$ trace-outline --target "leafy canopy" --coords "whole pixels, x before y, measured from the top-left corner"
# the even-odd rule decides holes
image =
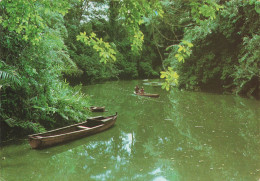
[[[114,49],[112,49],[109,43],[103,41],[102,38],[97,38],[95,33],[92,32],[90,36],[86,36],[86,32],[82,32],[84,33],[79,33],[81,34],[77,36],[77,40],[82,42],[89,46],[91,46],[99,53],[100,61],[101,62],[107,63],[109,61],[116,61],[115,53],[116,55],[116,53]]]
[[[202,2],[199,0],[190,0],[189,3],[191,14],[191,18],[196,26],[204,26],[206,21],[207,22],[216,19],[216,14],[219,10],[223,8],[223,6],[217,4],[215,0],[206,0]],[[184,37],[180,42],[178,45],[174,45],[168,46],[169,47],[165,50],[168,50],[177,46],[178,47],[177,52],[174,57],[175,58],[174,62],[177,58],[178,62],[182,62],[184,63],[186,58],[190,57],[192,50],[191,50],[193,46],[192,39],[188,39]],[[177,73],[172,68],[168,68],[168,71],[162,71],[160,76],[166,80],[162,87],[164,89],[169,90],[171,84],[176,85],[177,82],[179,77]]]
[[[9,0],[0,0],[0,5],[3,9],[2,15],[0,17],[0,24],[5,28],[12,32],[13,31],[20,35],[20,38],[33,44],[37,44],[41,40],[44,33],[44,30],[47,26],[46,21],[41,13],[42,10],[43,14],[47,14],[50,12],[57,12],[65,15],[70,7],[69,1],[59,0],[52,1],[44,0],[26,0],[28,1],[20,0],[11,1]],[[38,11],[40,8],[41,11]]]

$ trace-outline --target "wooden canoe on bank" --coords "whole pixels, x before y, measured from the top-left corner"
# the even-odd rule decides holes
[[[138,93],[134,92],[134,94],[141,96],[151,97],[156,98],[160,97],[159,96],[159,94],[155,94],[143,93]]]
[[[91,106],[90,109],[92,112],[105,112],[105,107],[99,107]]]
[[[114,115],[106,117],[100,116],[87,119],[85,122],[75,124],[57,129],[42,133],[29,135],[28,138],[30,144],[33,149],[41,149],[43,148],[52,146],[70,141],[77,139],[94,134],[101,132],[109,128],[115,124],[117,117],[117,113]]]

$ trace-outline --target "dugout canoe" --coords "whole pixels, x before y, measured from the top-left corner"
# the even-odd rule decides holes
[[[33,149],[40,149],[60,144],[74,140],[91,135],[101,132],[109,128],[115,124],[117,117],[117,113],[114,115],[106,117],[100,116],[89,118],[86,121],[68,126],[56,129],[46,132],[42,133],[29,135],[28,138],[30,145]]]
[[[105,107],[101,107],[91,106],[90,109],[92,112],[105,112]]]
[[[155,94],[143,93],[138,93],[134,92],[134,94],[141,96],[151,97],[156,98],[160,97],[159,96],[159,94]]]

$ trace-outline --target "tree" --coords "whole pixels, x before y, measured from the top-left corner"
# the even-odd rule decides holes
[[[67,11],[70,5],[68,1],[27,1],[25,2],[20,0],[16,1],[4,0],[0,2],[0,53],[1,57],[0,64],[0,82],[1,86],[0,93],[1,106],[0,111],[1,137],[5,140],[8,136],[13,136],[18,133],[25,134],[31,132],[37,132],[60,125],[68,124],[71,120],[76,121],[82,121],[88,112],[85,108],[88,104],[88,98],[81,93],[78,88],[72,89],[67,83],[62,80],[62,74],[72,72],[77,70],[76,65],[70,59],[65,45],[63,39],[66,35],[66,29],[64,25],[63,16]],[[9,135],[12,131],[14,135]]]

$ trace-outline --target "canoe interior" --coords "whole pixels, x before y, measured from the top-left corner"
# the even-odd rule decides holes
[[[38,134],[29,135],[28,138],[30,144],[33,149],[40,149],[45,148],[59,144],[65,143],[73,140],[77,139],[94,134],[101,132],[113,126],[117,118],[117,112],[116,115],[106,117],[100,116],[95,117],[87,119],[86,121],[81,123],[75,124],[57,129],[42,133]]]
[[[98,116],[98,117],[87,119],[87,121],[80,123],[64,127],[57,129],[42,133],[37,134],[29,135],[29,137],[34,137],[38,136],[45,137],[57,135],[64,134],[80,130],[82,130],[83,129],[78,126],[83,126],[85,127],[92,128],[96,127],[100,125],[102,125],[107,121],[112,119],[113,117],[114,116],[106,117],[106,118],[102,116]]]

